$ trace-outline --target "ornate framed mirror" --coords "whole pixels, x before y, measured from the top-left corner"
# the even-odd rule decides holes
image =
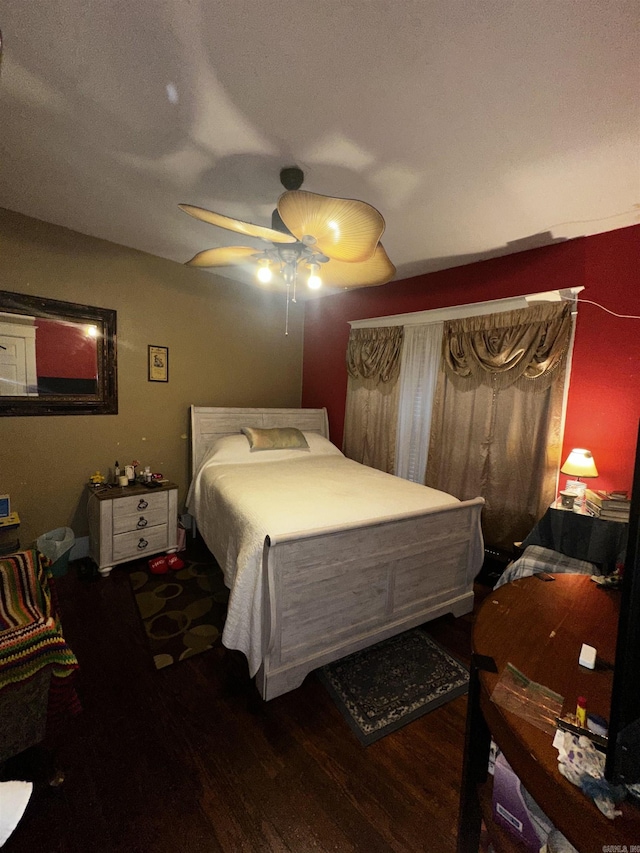
[[[116,311],[0,290],[0,416],[117,414]]]

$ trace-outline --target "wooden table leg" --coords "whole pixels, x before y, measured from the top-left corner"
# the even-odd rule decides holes
[[[478,785],[486,781],[491,739],[491,734],[483,717],[480,705],[480,671],[497,672],[493,658],[474,654],[471,659],[462,778],[458,825],[457,853],[478,853],[481,832],[482,816],[478,794]]]

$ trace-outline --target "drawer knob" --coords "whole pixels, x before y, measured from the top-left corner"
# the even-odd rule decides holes
[[[148,502],[144,499],[140,499],[140,500],[137,507],[138,511],[146,509],[148,506]]]
[[[137,547],[139,551],[145,550],[149,543],[146,539],[142,538],[141,538],[138,543]]]
[[[138,522],[137,523],[137,528],[143,528],[147,526],[148,522],[148,520],[142,516],[141,516]]]

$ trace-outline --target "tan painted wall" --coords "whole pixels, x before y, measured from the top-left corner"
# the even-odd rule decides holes
[[[8,493],[21,518],[20,544],[27,548],[38,535],[61,526],[71,526],[78,537],[87,535],[85,483],[96,468],[106,474],[117,459],[122,466],[135,458],[179,484],[179,504],[182,509],[189,480],[188,405],[300,406],[301,395],[303,310],[300,303],[292,306],[289,336],[284,337],[284,295],[270,294],[259,289],[0,209],[0,289],[117,310],[119,414],[115,415],[0,417],[0,493]],[[147,381],[147,344],[169,346],[169,383]]]

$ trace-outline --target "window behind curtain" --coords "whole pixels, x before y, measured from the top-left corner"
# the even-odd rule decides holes
[[[556,474],[559,465],[566,359],[570,343],[571,316],[567,306],[551,304],[512,313],[510,317],[471,318],[467,326],[474,333],[487,331],[487,335],[480,344],[477,337],[467,346],[454,334],[448,336],[454,350],[458,346],[459,374],[447,369],[446,356],[442,363],[434,402],[426,481],[427,485],[449,492],[463,500],[481,495],[487,501],[483,513],[483,531],[487,547],[510,551],[514,542],[522,540],[555,497]],[[507,331],[500,350],[497,333],[491,342],[491,326],[501,323]],[[511,372],[504,366],[519,360],[519,367]],[[465,328],[465,321],[455,321],[457,332]],[[528,349],[527,364],[519,357]],[[486,356],[486,370],[477,364]],[[492,372],[490,362],[495,362],[498,369]]]

